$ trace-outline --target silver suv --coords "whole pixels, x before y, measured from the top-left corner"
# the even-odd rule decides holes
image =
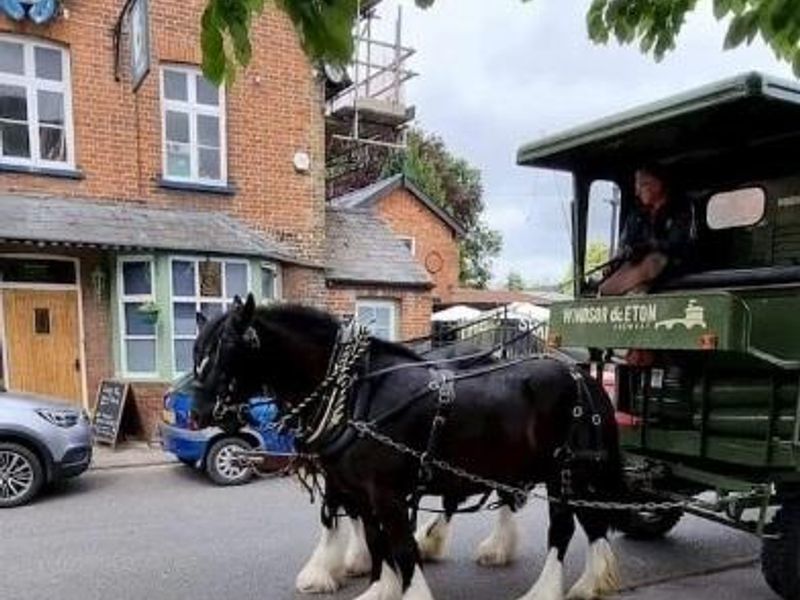
[[[43,397],[24,393],[0,391],[0,509],[21,505],[31,500],[40,490],[44,484],[79,475],[89,467],[92,455],[91,425],[85,412]]]

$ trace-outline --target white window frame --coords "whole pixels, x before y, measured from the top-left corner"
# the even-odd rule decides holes
[[[185,183],[192,183],[222,187],[226,187],[228,182],[227,161],[226,95],[224,85],[218,88],[218,106],[198,104],[196,97],[197,87],[194,77],[203,74],[199,68],[184,65],[162,64],[159,73],[161,105],[162,152],[162,171],[164,180]],[[189,134],[190,174],[187,178],[168,174],[168,165],[166,116],[168,110],[189,114]],[[197,123],[197,115],[218,117],[220,130],[220,179],[200,178],[199,173],[199,153]],[[185,74],[187,78],[187,101],[167,99],[165,95],[165,77],[167,70]]]
[[[410,242],[409,247],[410,252],[412,256],[416,256],[416,248],[415,237],[411,236],[398,236],[398,237],[402,243]]]
[[[390,309],[390,324],[391,336],[388,341],[397,341],[399,336],[398,325],[398,320],[399,306],[397,300],[388,299],[366,298],[360,298],[356,300],[355,316],[358,320],[359,308],[364,307],[377,307]]]
[[[156,302],[155,258],[151,255],[126,255],[118,258],[117,265],[117,280],[120,350],[120,370],[124,378],[132,378],[148,379],[157,378],[159,370],[158,326],[156,323],[153,335],[129,335],[126,330],[125,309],[126,303],[133,303]],[[150,266],[151,290],[150,294],[125,295],[123,265],[130,262],[148,262]],[[154,355],[154,371],[148,372],[128,371],[126,341],[135,340],[153,341],[155,346]]]
[[[175,348],[175,341],[195,341],[198,331],[193,335],[176,333],[175,315],[174,308],[175,304],[184,304],[195,303],[195,313],[200,312],[202,304],[221,304],[223,313],[233,300],[233,296],[229,297],[227,289],[226,264],[244,264],[246,269],[246,281],[249,291],[252,284],[249,261],[245,259],[218,257],[210,258],[202,256],[176,256],[170,256],[169,265],[170,297],[171,325],[170,339],[172,358],[171,369],[174,376],[179,376],[187,372],[178,370]],[[200,296],[200,281],[199,264],[207,261],[223,263],[221,275],[222,296],[217,297],[205,296]],[[191,262],[195,264],[194,275],[194,284],[195,292],[194,296],[179,296],[175,294],[173,276],[173,262]]]
[[[283,294],[282,272],[280,267],[277,263],[263,262],[260,264],[261,286],[262,298],[261,300],[262,304],[268,304],[282,300]],[[265,298],[263,295],[263,272],[266,270],[272,271],[274,275],[274,285],[275,293],[273,298]]]
[[[30,158],[0,156],[0,164],[60,170],[74,170],[75,165],[70,53],[65,47],[35,39],[14,35],[0,34],[0,41],[23,45],[23,75],[17,75],[4,72],[0,73],[0,83],[24,87],[26,91]],[[37,91],[48,91],[62,94],[64,105],[64,131],[66,147],[66,161],[53,161],[40,158],[38,99]],[[37,47],[60,52],[62,59],[62,82],[36,78],[35,73],[35,51]]]

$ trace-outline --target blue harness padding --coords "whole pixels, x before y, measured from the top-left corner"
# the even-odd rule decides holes
[[[26,18],[38,25],[46,23],[53,19],[56,14],[58,6],[57,0],[0,0],[0,12],[4,13],[11,19],[19,22]]]

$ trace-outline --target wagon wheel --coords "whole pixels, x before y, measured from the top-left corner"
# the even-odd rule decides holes
[[[780,596],[785,600],[800,600],[800,500],[793,500],[784,503],[771,524],[767,527],[767,532],[771,534],[778,534],[778,538],[766,538],[763,543],[762,550],[762,572],[769,586]]]
[[[630,511],[624,514],[616,524],[616,528],[631,538],[641,540],[650,540],[663,537],[677,525],[683,515],[683,511],[679,509],[670,509],[658,511]]]

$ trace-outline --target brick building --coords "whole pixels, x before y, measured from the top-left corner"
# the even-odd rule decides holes
[[[351,314],[372,328],[374,334],[389,340],[408,340],[429,335],[431,326],[432,298],[430,291],[433,286],[431,278],[409,252],[403,241],[393,233],[384,221],[368,208],[330,207],[327,212],[328,268],[327,272],[329,309],[336,314]]]
[[[199,26],[204,0],[134,2],[124,20],[118,49],[113,35],[123,3],[115,0],[67,1],[53,20],[40,26],[23,17],[19,22],[0,14],[0,377],[5,387],[55,395],[91,409],[99,380],[112,376],[131,382],[136,406],[147,436],[152,435],[165,384],[189,369],[197,310],[210,314],[226,309],[235,294],[253,292],[262,302],[278,298],[326,306],[324,167],[324,122],[321,85],[287,18],[269,2],[262,18],[256,20],[252,64],[231,89],[215,88],[200,74]],[[132,60],[138,68],[142,55],[131,57],[128,48],[146,47],[149,38],[149,72],[134,91]]]
[[[380,180],[369,186],[330,200],[331,207],[370,210],[384,221],[395,235],[401,239],[410,253],[429,275],[433,284],[433,305],[447,304],[452,293],[458,287],[460,266],[458,240],[465,233],[462,226],[402,174]]]

